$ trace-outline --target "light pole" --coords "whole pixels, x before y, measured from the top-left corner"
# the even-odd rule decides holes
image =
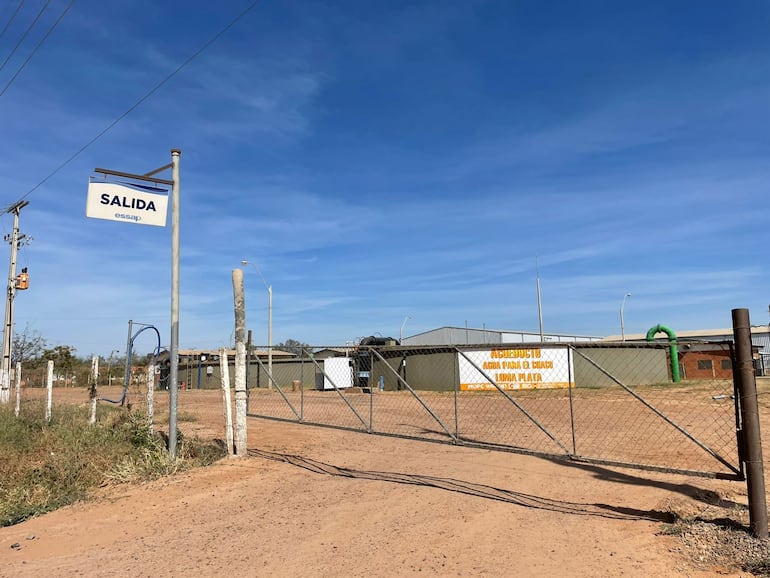
[[[620,312],[621,339],[623,343],[625,342],[624,319],[624,311],[626,299],[632,296],[630,292],[625,294],[621,305]]]
[[[411,316],[406,316],[404,319],[403,323],[401,324],[400,333],[400,337],[399,344],[402,344],[403,340],[403,334],[404,328],[408,320],[412,319]]]
[[[121,352],[118,350],[112,350],[110,353],[108,364],[108,369],[107,373],[108,379],[108,385],[111,386],[112,382],[111,370],[112,366],[113,355]]]
[[[266,288],[268,292],[268,365],[269,381],[268,386],[272,389],[272,286],[267,284],[260,270],[255,263],[246,260],[242,260],[241,263],[243,266],[250,265],[255,269]]]

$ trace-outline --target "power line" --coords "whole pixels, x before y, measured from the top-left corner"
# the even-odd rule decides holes
[[[94,137],[87,142],[21,197],[17,202],[24,200],[97,141],[122,120],[143,103],[196,58],[213,44],[256,6],[261,0],[254,0],[252,3],[182,63],[174,70],[153,87],[133,105],[108,125]],[[15,203],[2,210],[6,213]]]
[[[13,56],[23,42],[34,27],[37,22],[49,5],[51,0],[46,0],[46,2],[43,6],[40,11],[24,33],[21,38],[12,50],[6,59],[0,67],[0,72],[3,69]]]
[[[20,0],[20,1],[15,11],[0,33],[0,40],[11,25],[16,17],[19,13],[24,4],[25,0]]]
[[[25,61],[0,92],[0,97],[2,97],[14,81],[23,70],[38,50],[44,43],[60,22],[75,2],[75,0],[71,0],[65,9],[47,32],[38,43]]]

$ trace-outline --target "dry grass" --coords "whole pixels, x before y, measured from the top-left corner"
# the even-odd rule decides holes
[[[0,526],[11,525],[86,498],[93,489],[106,484],[142,481],[172,474],[180,470],[211,463],[224,456],[224,451],[218,443],[193,438],[180,440],[177,461],[170,460],[164,438],[148,432],[146,415],[119,408],[109,408],[97,424],[90,426],[85,406],[67,405],[56,406],[50,423],[45,421],[42,404],[28,403],[19,417],[15,417],[10,407],[0,408],[0,501]]]

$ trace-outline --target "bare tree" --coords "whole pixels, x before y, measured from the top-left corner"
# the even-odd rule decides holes
[[[13,344],[11,360],[13,364],[18,363],[25,363],[34,359],[40,358],[47,346],[47,342],[38,331],[32,330],[28,324],[26,324],[23,331],[13,336]]]

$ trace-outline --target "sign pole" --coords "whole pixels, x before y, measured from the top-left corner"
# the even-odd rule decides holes
[[[172,165],[171,227],[172,245],[171,249],[172,257],[171,269],[172,273],[171,284],[171,323],[170,364],[169,433],[169,453],[172,460],[177,460],[177,416],[178,394],[178,371],[179,351],[178,347],[179,335],[179,289],[180,267],[180,240],[179,225],[180,191],[179,162],[181,153],[180,149],[171,149]]]
[[[96,167],[93,171],[105,175],[171,186],[171,273],[171,316],[169,394],[169,436],[168,449],[171,460],[177,460],[177,428],[179,337],[179,303],[180,237],[179,229],[180,211],[180,189],[179,164],[181,150],[171,149],[171,163],[142,175]],[[163,189],[134,184],[128,185],[110,183],[95,183],[89,181],[88,197],[86,207],[86,217],[128,222],[147,225],[166,226],[167,196],[155,194]],[[171,180],[153,176],[170,168],[173,172]],[[126,356],[131,356],[129,347]],[[129,339],[131,334],[129,326]]]

